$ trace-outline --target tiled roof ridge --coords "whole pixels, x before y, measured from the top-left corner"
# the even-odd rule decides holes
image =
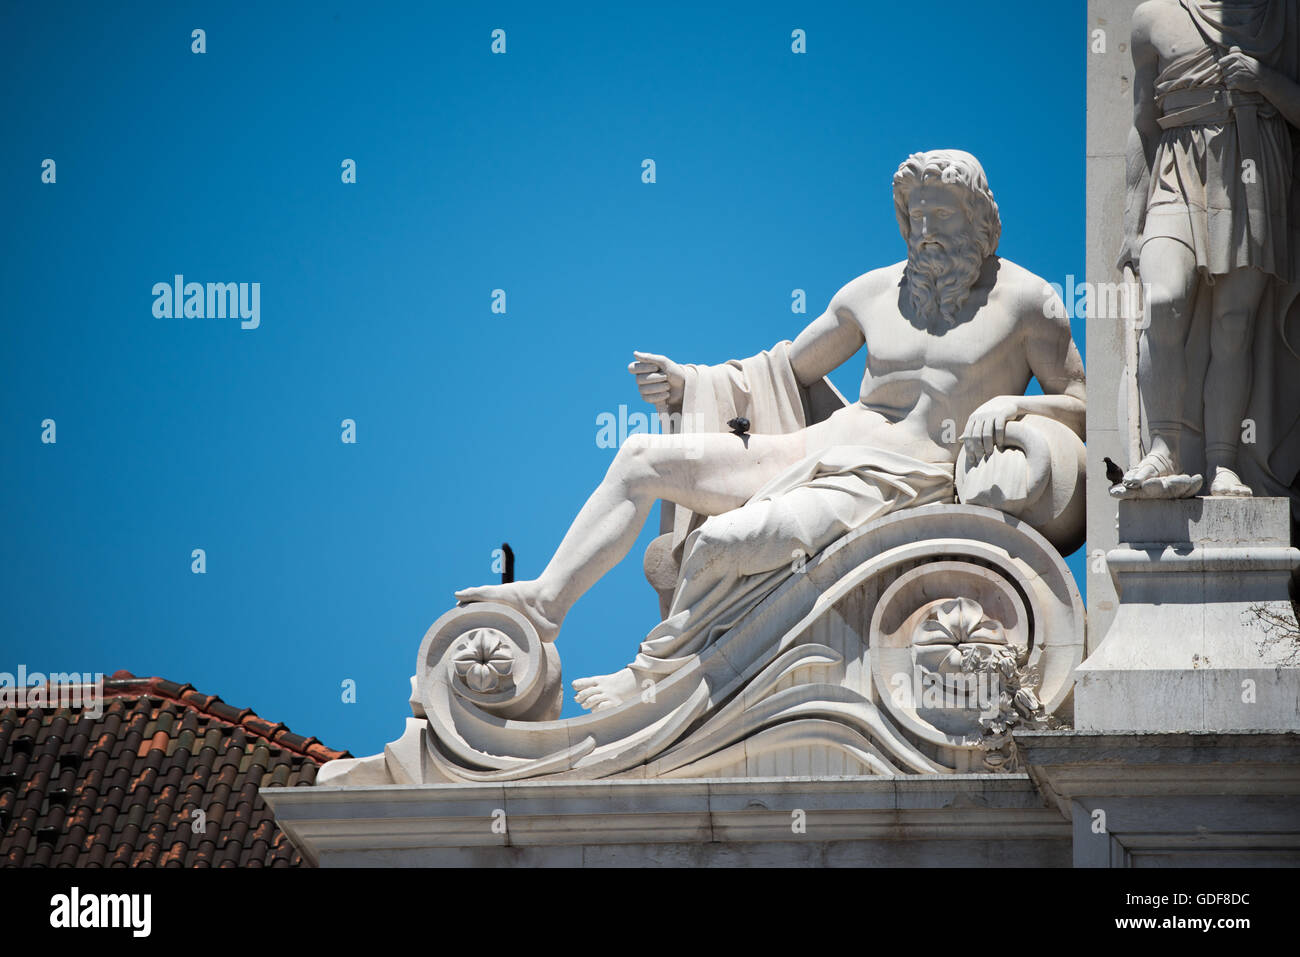
[[[242,709],[196,691],[191,685],[119,671],[100,682],[80,684],[79,704],[62,705],[63,694],[44,702],[41,696],[0,710],[0,867],[145,867],[291,867],[308,865],[277,823],[259,788],[311,786],[325,761],[350,756]]]
[[[181,684],[159,677],[139,677],[126,670],[119,670],[104,679],[104,695],[144,695],[165,698],[232,725],[241,727],[248,733],[257,736],[278,747],[310,758],[320,764],[336,759],[353,757],[348,751],[328,748],[315,737],[306,737],[291,732],[287,725],[260,717],[250,708],[237,708],[224,702],[219,696],[202,694],[189,683]]]

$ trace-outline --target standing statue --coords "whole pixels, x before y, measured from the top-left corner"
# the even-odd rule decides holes
[[[1137,269],[1146,298],[1137,377],[1149,438],[1147,452],[1110,491],[1117,497],[1183,497],[1199,491],[1202,467],[1213,496],[1290,495],[1296,500],[1300,458],[1300,291],[1295,284],[1300,277],[1300,83],[1300,0],[1147,0],[1133,15],[1134,113],[1128,148],[1125,241],[1118,266]]]
[[[543,641],[554,641],[567,612],[583,593],[628,553],[657,499],[678,505],[674,544],[680,567],[666,616],[647,636],[633,662],[616,673],[573,681],[579,703],[589,710],[611,709],[690,662],[792,574],[799,555],[813,556],[848,532],[898,509],[954,501],[954,467],[964,444],[964,462],[993,457],[1027,414],[1053,419],[1082,436],[1085,411],[1084,368],[1059,301],[1044,302],[1045,281],[995,253],[1002,225],[982,165],[968,152],[941,150],[911,155],[892,179],[897,217],[909,258],[862,275],[836,292],[827,309],[794,340],[752,358],[715,367],[683,365],[664,357],[639,352],[630,367],[643,397],[667,410],[721,421],[738,414],[753,421],[752,433],[717,431],[681,435],[630,435],[538,579],[458,590],[461,603],[500,602],[525,615]],[[869,349],[859,399],[818,420],[817,399],[833,391],[823,376],[855,355],[865,342]],[[1034,376],[1046,395],[1023,395]]]

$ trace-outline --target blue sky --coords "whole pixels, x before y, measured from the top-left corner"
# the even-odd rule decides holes
[[[400,734],[419,640],[459,587],[493,581],[491,549],[509,540],[522,578],[537,575],[614,453],[596,444],[598,414],[643,409],[626,366],[636,348],[704,364],[753,354],[797,333],[848,279],[906,256],[891,206],[890,176],[911,151],[964,148],[982,159],[1003,214],[1002,254],[1056,283],[1083,274],[1085,20],[1081,3],[936,3],[796,3],[597,5],[555,4],[133,4],[111,12],[101,5],[6,4],[0,15],[0,101],[8,147],[0,155],[0,219],[6,223],[0,356],[0,559],[0,670],[126,670],[185,682],[361,756]],[[558,643],[567,680],[623,666],[658,615],[639,557],[659,526],[654,515],[631,555],[571,611]],[[180,273],[190,282],[260,282],[260,327],[244,331],[236,320],[154,318],[152,287]],[[863,355],[831,376],[843,393],[857,395]],[[790,313],[792,289],[807,290],[809,314]],[[807,54],[791,53],[792,29],[807,31]],[[490,53],[492,29],[506,30],[506,54]],[[207,574],[191,573],[192,549],[206,550]],[[356,420],[356,444],[340,442],[342,419]],[[191,53],[192,29],[206,30],[207,53]],[[655,159],[657,183],[641,183],[642,159]],[[356,160],[357,183],[342,184],[340,163]],[[57,444],[40,442],[45,418],[56,420]],[[490,311],[495,288],[506,290],[507,314]],[[56,160],[56,183],[41,183],[43,159]],[[356,681],[357,702],[342,702],[343,680]]]

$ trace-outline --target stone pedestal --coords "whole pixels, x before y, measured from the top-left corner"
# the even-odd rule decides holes
[[[1120,600],[1116,615],[1099,648],[1076,670],[1075,727],[1080,730],[1160,732],[1300,729],[1300,643],[1291,599],[1293,574],[1300,565],[1300,551],[1290,546],[1289,502],[1280,498],[1233,499],[1193,498],[1168,501],[1136,500],[1118,502],[1118,547],[1106,553],[1106,562]]]

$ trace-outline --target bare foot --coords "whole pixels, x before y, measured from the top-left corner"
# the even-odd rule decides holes
[[[1154,450],[1148,454],[1135,466],[1128,470],[1121,481],[1125,488],[1132,489],[1141,487],[1143,483],[1152,479],[1170,476],[1178,473],[1178,466],[1171,456],[1159,450]]]
[[[611,674],[578,679],[572,682],[577,703],[586,710],[593,711],[614,707],[636,696],[640,689],[638,678],[629,666]]]
[[[534,625],[542,642],[553,642],[558,634],[561,622],[552,621],[546,602],[542,598],[537,580],[528,580],[496,585],[480,586],[455,591],[454,595],[461,604],[492,601],[500,602],[518,610]]]
[[[1216,468],[1215,475],[1210,490],[1210,496],[1215,497],[1249,497],[1253,496],[1252,490],[1242,482],[1238,475],[1230,469],[1221,466]]]

